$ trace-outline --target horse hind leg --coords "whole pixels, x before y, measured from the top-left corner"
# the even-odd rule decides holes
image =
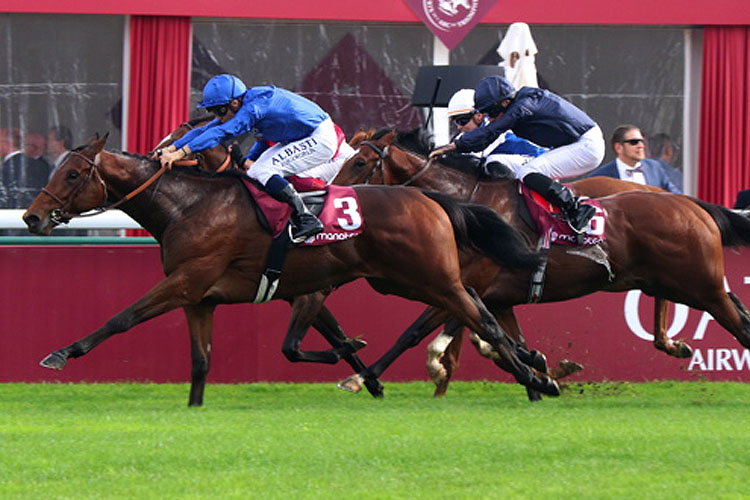
[[[666,324],[668,313],[669,301],[659,297],[655,297],[654,312],[654,347],[664,352],[670,356],[678,358],[691,358],[693,353],[692,348],[685,342],[681,340],[677,340],[673,341],[668,338],[666,331],[667,329]]]
[[[744,348],[750,349],[750,313],[735,294],[731,292],[725,292],[722,287],[721,294],[717,296],[716,300],[710,303],[705,309],[714,319],[734,336]]]
[[[465,317],[462,321],[473,330],[485,341],[491,344],[500,356],[495,363],[500,367],[513,375],[516,381],[527,387],[549,395],[556,396],[560,395],[558,383],[544,373],[534,373],[529,364],[542,364],[546,372],[546,361],[540,353],[529,352],[521,348],[507,336],[493,316],[487,309],[477,295],[470,287],[466,287],[466,297],[479,313],[479,323],[472,317]],[[458,316],[468,309],[458,309],[454,311]]]
[[[740,334],[736,336],[742,345],[746,348],[750,348],[750,312],[735,294],[729,291],[727,294],[728,295],[741,319],[741,323]]]

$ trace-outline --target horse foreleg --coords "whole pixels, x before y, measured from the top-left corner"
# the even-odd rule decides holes
[[[341,358],[354,353],[366,345],[364,341],[348,339],[341,331],[340,336],[332,333],[331,321],[340,332],[339,324],[327,308],[328,316],[324,316],[322,321],[316,321],[323,308],[323,303],[328,295],[326,291],[297,296],[292,303],[292,313],[287,332],[281,350],[289,361],[295,363],[300,362],[333,364],[338,363]],[[325,330],[321,332],[329,341],[334,348],[326,351],[302,351],[300,347],[307,331],[315,322],[317,331]]]
[[[410,348],[415,346],[431,332],[451,318],[449,314],[442,310],[434,307],[428,307],[412,325],[399,337],[394,345],[379,359],[365,370],[349,377],[337,385],[340,388],[352,392],[360,392],[362,383],[369,379],[377,378],[404,352]]]
[[[473,303],[479,314],[479,321],[470,316],[463,322],[479,335],[481,339],[489,343],[498,354],[495,364],[512,374],[517,381],[526,387],[546,394],[556,396],[560,394],[558,385],[553,379],[546,375],[546,359],[542,353],[535,351],[528,351],[511,339],[502,329],[493,315],[489,312],[473,289],[466,287],[468,297]],[[532,371],[531,367],[537,368],[539,374]]]
[[[346,336],[335,318],[328,308],[323,306],[319,312],[313,323],[313,327],[333,346],[336,351],[353,369],[357,373],[366,371],[366,366],[358,356],[355,351],[367,344],[359,339],[351,339]],[[373,397],[383,397],[383,387],[377,378],[371,377],[364,381],[366,387]]]
[[[191,339],[191,386],[188,406],[201,406],[203,402],[203,397],[207,375],[210,369],[212,332],[213,324],[213,314],[216,306],[212,303],[201,303],[197,305],[184,307]]]
[[[459,358],[463,340],[464,326],[456,320],[452,320],[446,324],[444,329],[428,346],[428,356],[427,365],[428,373],[431,379],[436,386],[434,397],[443,396],[446,392],[452,375],[459,366]]]
[[[200,299],[181,293],[188,288],[185,275],[170,275],[159,283],[136,302],[111,318],[101,327],[89,335],[60,350],[53,352],[40,362],[41,366],[59,370],[64,369],[68,359],[83,356],[102,342],[115,334],[125,332],[140,323],[179,307],[185,306]]]
[[[656,349],[666,352],[669,355],[678,358],[688,358],[692,357],[692,348],[686,343],[680,340],[674,341],[668,338],[666,325],[668,313],[669,301],[659,297],[655,297],[654,310],[654,345]]]

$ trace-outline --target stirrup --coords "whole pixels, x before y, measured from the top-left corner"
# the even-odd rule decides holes
[[[596,213],[596,208],[591,205],[584,204],[580,204],[577,209],[569,214],[565,214],[565,218],[568,225],[576,234],[581,235],[586,232],[589,223]],[[583,220],[578,220],[580,216]]]
[[[290,227],[290,234],[292,243],[297,244],[302,243],[310,237],[323,232],[324,228],[323,224],[319,219],[315,218],[316,224],[308,226],[307,228],[302,229],[301,226],[293,223]]]

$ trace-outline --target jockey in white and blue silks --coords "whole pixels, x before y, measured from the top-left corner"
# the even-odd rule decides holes
[[[322,231],[323,225],[307,208],[295,189],[285,178],[292,175],[321,178],[328,183],[332,180],[351,151],[328,114],[313,102],[292,92],[272,86],[260,86],[247,89],[243,82],[234,76],[224,74],[213,77],[205,86],[202,101],[197,105],[214,114],[216,118],[200,128],[192,130],[162,151],[161,164],[168,165],[192,152],[213,148],[226,139],[250,133],[258,139],[246,158],[249,176],[261,183],[269,194],[279,200],[288,203],[294,210],[292,217],[294,227],[292,238],[295,244]]]
[[[511,128],[517,136],[549,149],[516,171],[518,177],[526,184],[562,210],[572,228],[579,233],[584,231],[596,208],[587,204],[581,204],[571,191],[554,179],[580,176],[596,168],[604,157],[604,139],[600,128],[588,115],[571,103],[548,91],[536,88],[523,87],[517,91],[506,78],[498,76],[489,76],[479,82],[475,94],[475,110],[487,115],[491,120],[489,124],[464,134],[447,145],[434,150],[429,156],[434,157],[453,150],[464,151],[480,151],[489,146],[501,134]]]

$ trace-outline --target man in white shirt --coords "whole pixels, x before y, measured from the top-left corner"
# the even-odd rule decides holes
[[[646,144],[640,129],[633,125],[621,125],[616,128],[612,136],[611,143],[616,156],[615,160],[600,167],[591,172],[587,177],[600,176],[606,176],[646,185],[654,186],[675,193],[681,193],[680,189],[671,181],[668,174],[656,160],[646,158]]]

